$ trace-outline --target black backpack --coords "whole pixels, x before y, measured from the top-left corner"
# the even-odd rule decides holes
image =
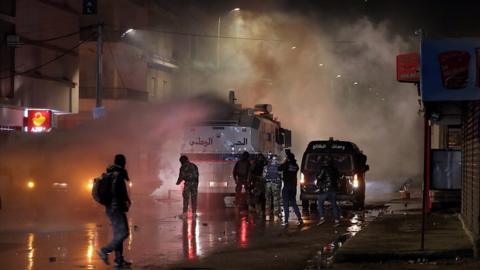
[[[103,205],[106,206],[110,204],[112,200],[112,192],[114,177],[114,173],[104,173],[99,177],[95,178],[94,181],[92,189],[92,196],[94,200]]]

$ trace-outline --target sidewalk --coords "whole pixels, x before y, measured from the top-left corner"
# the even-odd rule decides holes
[[[412,207],[412,205],[418,206],[418,200],[414,200],[402,201],[398,200],[391,203],[389,208],[384,215],[379,217],[356,235],[347,241],[336,253],[336,262],[382,262],[390,260],[444,259],[448,258],[465,257],[469,257],[473,256],[473,246],[463,229],[461,222],[456,214],[432,214],[426,216],[425,246],[424,250],[421,250],[421,241],[422,219],[421,210],[416,207]]]

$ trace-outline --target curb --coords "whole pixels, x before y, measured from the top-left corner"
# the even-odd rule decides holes
[[[392,260],[407,260],[428,259],[430,260],[435,259],[446,259],[460,257],[473,257],[474,253],[473,248],[466,248],[462,249],[448,250],[426,251],[413,251],[407,252],[385,253],[358,253],[340,252],[335,255],[335,262],[376,262]]]

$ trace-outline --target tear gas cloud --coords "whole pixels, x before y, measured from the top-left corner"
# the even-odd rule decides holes
[[[21,177],[28,177],[36,167],[53,178],[73,172],[86,178],[96,176],[112,160],[114,153],[127,153],[127,167],[131,170],[145,165],[147,161],[154,162],[155,175],[146,177],[157,181],[153,185],[158,187],[160,179],[164,184],[156,194],[161,196],[174,185],[178,171],[178,156],[183,127],[209,118],[216,108],[221,111],[225,104],[214,98],[184,99],[189,94],[227,97],[227,89],[235,89],[239,102],[249,107],[259,103],[273,104],[273,112],[285,128],[291,129],[293,134],[293,152],[300,157],[310,140],[334,138],[355,142],[367,155],[370,168],[366,180],[382,180],[381,189],[388,192],[396,190],[408,177],[418,179],[422,165],[422,119],[418,112],[417,92],[412,85],[398,83],[395,79],[395,57],[398,53],[415,49],[412,42],[390,31],[388,23],[372,23],[366,18],[351,22],[338,22],[323,24],[307,16],[270,12],[264,15],[242,10],[223,19],[222,36],[263,37],[263,40],[221,38],[219,45],[214,38],[196,42],[195,58],[187,59],[193,68],[179,70],[180,82],[175,86],[177,99],[158,104],[129,105],[118,112],[109,112],[106,119],[87,124],[74,131],[56,132],[47,136],[12,140],[1,146],[10,156],[0,155],[0,164],[13,170]],[[146,152],[157,152],[157,156],[141,157]],[[186,44],[190,38],[181,36],[177,40]],[[220,45],[219,55],[213,49]],[[133,180],[142,176],[131,175]],[[219,69],[214,67],[217,59]],[[127,110],[129,115],[121,114]]]
[[[24,134],[3,140],[0,146],[3,153],[10,153],[0,155],[2,174],[11,178],[9,190],[19,194],[2,194],[5,203],[9,208],[13,202],[23,201],[26,184],[29,179],[36,181],[35,191],[43,192],[50,188],[53,182],[69,182],[70,198],[87,198],[92,201],[88,187],[88,182],[102,173],[108,165],[113,163],[113,156],[118,153],[124,153],[127,158],[127,168],[130,172],[134,187],[133,192],[140,191],[146,196],[161,185],[157,175],[161,172],[164,189],[174,188],[179,166],[180,141],[185,127],[224,112],[228,105],[212,96],[198,96],[193,98],[169,100],[161,103],[145,104],[126,104],[108,112],[106,118],[86,123],[74,129],[65,131],[56,131],[46,134]],[[51,206],[48,196],[43,193],[38,202]],[[148,170],[150,165],[153,174],[148,174]],[[77,207],[82,207],[80,203]]]
[[[193,77],[194,85],[201,85],[218,90],[224,96],[227,89],[235,89],[240,102],[249,107],[259,103],[273,104],[273,112],[286,128],[293,129],[293,151],[300,156],[310,140],[332,138],[355,142],[366,153],[371,170],[367,174],[367,179],[387,182],[377,187],[385,192],[394,192],[410,177],[420,182],[422,163],[422,118],[419,112],[417,91],[413,85],[398,83],[395,78],[395,61],[397,53],[416,50],[416,42],[391,31],[388,22],[372,23],[367,17],[350,22],[331,22],[323,24],[306,16],[281,13],[258,14],[244,10],[223,18],[222,36],[261,37],[266,40],[220,39],[220,70],[214,78],[201,73]]]

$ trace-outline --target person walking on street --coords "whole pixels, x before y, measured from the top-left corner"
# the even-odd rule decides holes
[[[298,221],[297,220],[297,225],[299,226],[303,225],[303,222],[299,208],[296,202],[297,182],[297,175],[299,168],[297,162],[293,153],[287,151],[287,157],[285,161],[281,164],[279,168],[283,173],[283,188],[282,193],[284,216],[284,222],[281,224],[287,227],[289,219],[289,206],[292,206]]]
[[[126,214],[131,206],[131,202],[128,194],[126,182],[129,178],[127,170],[125,169],[126,159],[123,154],[117,154],[114,159],[114,164],[107,168],[107,174],[111,180],[111,198],[110,203],[106,204],[106,213],[110,220],[112,226],[113,238],[109,244],[96,251],[105,264],[109,264],[108,253],[115,252],[114,266],[117,268],[130,268],[131,263],[125,260],[123,254],[123,242],[129,235],[129,227]]]
[[[280,221],[280,217],[281,181],[281,176],[279,170],[278,157],[275,155],[269,155],[268,164],[264,167],[264,171],[263,175],[265,179],[266,183],[265,188],[265,211],[266,219],[268,222],[271,218],[272,213],[274,222]],[[272,204],[273,206],[273,212],[272,209]]]
[[[263,210],[265,202],[265,179],[263,176],[263,171],[266,164],[266,159],[264,155],[260,153],[255,159],[251,167],[251,184],[252,189],[251,193],[253,200],[254,205],[257,218],[261,221],[264,220],[264,214]]]
[[[179,175],[176,185],[180,185],[182,181],[184,181],[184,185],[182,194],[183,198],[183,210],[181,218],[186,218],[188,214],[188,209],[189,201],[191,201],[191,208],[192,216],[196,218],[197,212],[197,201],[199,178],[198,167],[194,163],[190,162],[187,156],[181,155],[179,160],[181,164]]]
[[[331,156],[328,157],[323,163],[320,171],[318,175],[316,176],[317,180],[317,186],[320,191],[318,198],[318,206],[319,220],[318,225],[325,223],[324,212],[324,201],[329,200],[331,205],[334,219],[334,226],[338,226],[340,223],[340,215],[336,199],[338,188],[339,173],[337,169],[333,164]]]
[[[250,191],[249,183],[250,179],[250,170],[251,164],[249,160],[249,153],[245,151],[242,154],[239,161],[237,161],[234,167],[233,172],[233,177],[235,181],[236,185],[235,192],[236,192],[235,201],[238,207],[240,206],[242,187],[245,189],[245,193],[247,197],[246,200],[248,204],[249,200],[248,196]]]

